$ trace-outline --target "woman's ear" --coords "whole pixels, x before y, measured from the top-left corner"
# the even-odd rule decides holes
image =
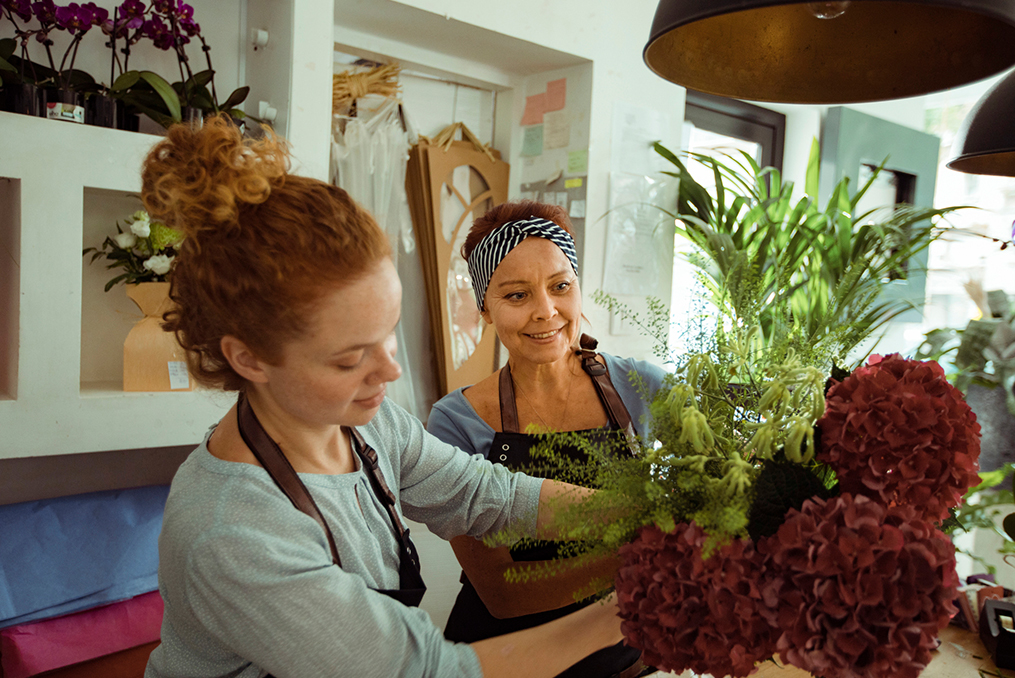
[[[489,311],[484,308],[484,309],[479,312],[483,320],[488,324],[492,324],[492,320]]]
[[[239,339],[230,335],[225,335],[220,341],[220,347],[223,355],[236,373],[246,380],[255,383],[266,383],[268,380],[264,370],[262,361],[252,352],[246,344]]]

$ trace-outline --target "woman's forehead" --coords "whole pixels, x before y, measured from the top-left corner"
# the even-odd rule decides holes
[[[493,279],[502,278],[505,273],[516,271],[527,271],[532,273],[555,274],[562,272],[571,272],[572,268],[569,260],[556,244],[549,240],[535,236],[529,236],[507,254],[494,271]]]

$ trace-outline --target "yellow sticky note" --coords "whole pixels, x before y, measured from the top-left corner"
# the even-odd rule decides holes
[[[569,189],[572,188],[577,188],[582,186],[582,179],[580,178],[565,179],[565,188]]]

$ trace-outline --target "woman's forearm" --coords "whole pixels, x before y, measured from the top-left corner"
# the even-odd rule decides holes
[[[543,625],[488,639],[471,644],[479,659],[485,678],[515,678],[520,675],[535,678],[551,678],[593,652],[620,642],[622,638],[615,594],[601,602],[591,604],[571,614]]]
[[[556,513],[568,505],[582,501],[593,494],[594,490],[571,484],[552,480],[546,480],[541,485],[535,537],[543,539],[553,540],[561,537],[560,528],[555,519]]]

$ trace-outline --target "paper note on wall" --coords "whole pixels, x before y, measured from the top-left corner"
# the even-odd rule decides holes
[[[523,140],[520,156],[538,156],[542,154],[544,141],[543,137],[544,129],[544,125],[534,125],[523,128]]]
[[[525,108],[521,122],[521,125],[535,125],[543,123],[546,101],[546,92],[526,97],[526,103]]]
[[[656,294],[658,281],[664,277],[665,267],[673,267],[673,232],[672,221],[661,208],[667,208],[676,202],[676,181],[667,177],[653,177],[624,173],[610,173],[610,208],[607,221],[603,287],[607,293],[643,296]]]
[[[564,111],[546,112],[543,117],[544,123],[544,145],[546,149],[565,148],[570,144],[570,121],[567,112]]]
[[[547,111],[558,111],[564,109],[566,105],[566,78],[561,78],[547,83],[545,109]]]
[[[669,113],[616,101],[614,107],[611,160],[611,171],[647,175],[673,168],[653,150],[652,142],[668,139],[670,128],[670,118]]]
[[[567,174],[587,174],[588,170],[588,150],[568,151],[567,170]]]

